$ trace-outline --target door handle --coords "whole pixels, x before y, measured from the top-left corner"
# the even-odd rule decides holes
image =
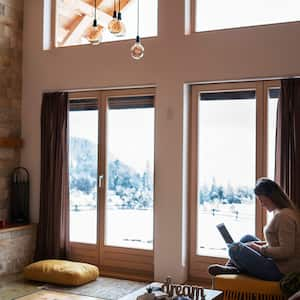
[[[99,174],[98,183],[99,188],[102,188],[102,180],[104,179],[104,175],[100,175]]]

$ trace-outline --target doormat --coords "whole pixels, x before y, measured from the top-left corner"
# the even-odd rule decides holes
[[[79,295],[66,293],[53,291],[45,290],[40,290],[40,291],[24,296],[17,298],[14,299],[17,300],[102,300],[101,298],[97,298],[93,297]]]

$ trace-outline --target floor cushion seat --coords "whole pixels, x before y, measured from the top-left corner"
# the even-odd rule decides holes
[[[225,274],[221,275],[218,275],[213,278],[213,287],[224,292],[223,300],[232,299],[257,299],[272,300],[270,299],[282,300],[286,299],[283,295],[281,291],[279,282],[273,281],[266,281],[244,275]]]
[[[77,286],[95,280],[99,275],[99,271],[97,267],[93,265],[85,263],[75,262],[64,260],[57,260],[51,259],[49,260],[44,260],[33,263],[29,265],[24,268],[24,278],[30,280],[59,284],[64,285]]]

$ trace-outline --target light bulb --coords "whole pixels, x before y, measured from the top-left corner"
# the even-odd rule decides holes
[[[136,37],[136,41],[135,43],[130,49],[131,54],[132,58],[137,60],[141,59],[144,55],[144,48],[140,41],[140,37],[138,36]]]
[[[113,19],[113,21],[112,19],[108,25],[108,29],[112,34],[120,36],[119,35],[121,31],[122,33],[122,23],[117,19]]]
[[[91,26],[89,30],[88,37],[87,37],[89,42],[93,45],[98,45],[102,40],[102,28],[99,24],[98,26],[97,23],[96,19],[95,19],[92,26]]]
[[[115,33],[114,33],[115,35],[120,37],[125,35],[126,33],[126,29],[125,25],[122,21],[121,12],[118,12],[118,16],[117,21],[115,24]]]
[[[120,32],[121,28],[120,27],[119,22],[117,18],[117,14],[115,10],[113,13],[113,17],[111,21],[110,21],[108,25],[108,29],[110,33],[115,34],[119,32]]]

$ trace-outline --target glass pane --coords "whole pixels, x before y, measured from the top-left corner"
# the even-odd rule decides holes
[[[69,118],[70,135],[69,140],[69,158],[70,212],[70,241],[95,244],[97,237],[96,229],[97,227],[97,175],[98,153],[98,110],[83,110],[81,111],[69,111]]]
[[[269,89],[268,96],[268,129],[267,127],[268,133],[268,178],[273,179],[274,179],[275,173],[274,175],[275,167],[275,151],[276,131],[276,127],[277,107],[279,94],[279,90],[278,88],[276,89]]]
[[[94,16],[94,1],[80,0],[57,0],[57,18],[56,41],[56,45],[59,47],[75,45],[88,44],[87,36],[89,28],[92,24]],[[103,36],[102,42],[115,41],[130,39],[135,39],[137,31],[137,0],[123,1],[121,6],[122,20],[126,27],[126,34],[122,37],[111,34],[108,29],[108,24],[111,20],[114,7],[114,0],[104,1],[104,2],[98,6],[97,15],[97,20],[99,25],[103,26],[102,34]],[[140,0],[140,36],[143,38],[157,36],[158,4],[158,0]]]
[[[154,154],[154,108],[139,108],[137,109],[110,109],[108,113],[108,133],[107,131],[108,143],[107,154],[108,158],[107,162],[108,180],[106,194],[105,233],[105,245],[145,249],[153,249],[153,176]]]
[[[300,21],[300,1],[296,0],[284,0],[286,1],[278,0],[249,0],[245,1],[235,0],[196,0],[196,31],[203,31],[250,26],[288,22],[293,21]]]
[[[254,91],[244,92],[234,92],[210,93],[200,94],[199,109],[198,164],[198,183],[197,254],[211,256],[227,256],[227,249],[224,241],[216,228],[216,224],[225,223],[235,242],[245,233],[255,234],[255,198],[253,194],[253,188],[255,181],[256,120],[256,104]]]

